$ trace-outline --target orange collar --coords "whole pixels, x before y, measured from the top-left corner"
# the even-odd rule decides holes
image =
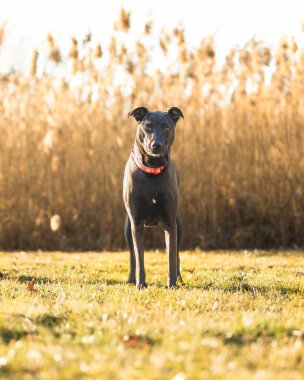
[[[138,159],[134,153],[135,152],[131,152],[133,153],[133,158],[138,168],[145,172],[149,174],[158,175],[162,172],[165,167],[165,165],[158,167],[150,167],[146,166],[141,162]]]

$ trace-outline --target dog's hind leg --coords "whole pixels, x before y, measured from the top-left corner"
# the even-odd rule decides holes
[[[182,283],[184,283],[181,276],[180,265],[180,258],[179,253],[182,240],[183,236],[183,230],[181,221],[179,215],[177,217],[177,280]]]
[[[136,283],[136,279],[135,275],[136,271],[136,262],[134,250],[133,240],[132,238],[131,225],[129,217],[127,216],[125,220],[125,227],[124,231],[125,233],[125,237],[130,253],[129,261],[130,265],[129,272],[129,276],[127,282],[127,283],[134,284]]]

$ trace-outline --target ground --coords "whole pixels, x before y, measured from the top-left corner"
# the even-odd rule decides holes
[[[167,271],[166,255],[161,252],[146,252],[147,289],[139,290],[126,283],[128,268],[128,256],[127,252],[111,253],[61,253],[57,252],[29,253],[0,253],[0,379],[172,379],[176,380],[203,379],[304,379],[304,252],[266,252],[262,251],[216,252],[187,251],[181,254],[182,272],[185,284],[176,289],[166,289]]]

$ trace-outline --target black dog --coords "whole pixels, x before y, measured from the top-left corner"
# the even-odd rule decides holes
[[[170,149],[173,142],[176,123],[183,115],[179,108],[173,107],[166,112],[150,112],[146,107],[139,107],[130,112],[128,116],[133,116],[139,124],[134,145],[125,169],[123,195],[126,209],[128,214],[125,224],[125,236],[130,252],[130,269],[128,283],[135,283],[138,288],[146,287],[146,278],[144,264],[143,231],[145,227],[160,225],[165,229],[165,238],[169,264],[169,276],[168,287],[176,286],[177,279],[181,280],[179,257],[179,249],[182,231],[180,219],[178,215],[178,196],[179,178],[170,157]]]

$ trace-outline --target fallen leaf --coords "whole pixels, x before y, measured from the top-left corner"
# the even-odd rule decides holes
[[[127,335],[123,337],[124,344],[129,347],[132,348],[144,348],[152,344],[153,343],[151,339],[147,337],[141,336],[132,335],[130,336]]]
[[[32,281],[28,282],[27,286],[27,290],[30,292],[37,292],[37,290],[34,285],[34,283],[35,282]]]

